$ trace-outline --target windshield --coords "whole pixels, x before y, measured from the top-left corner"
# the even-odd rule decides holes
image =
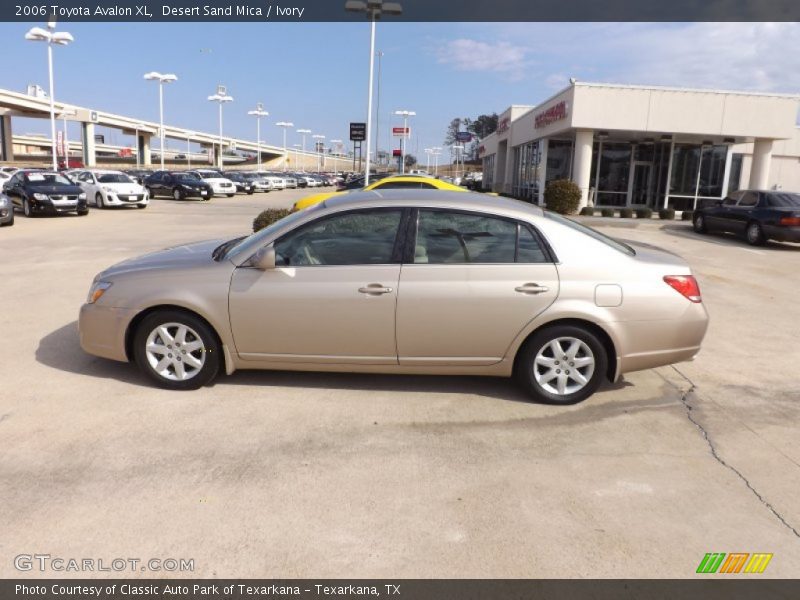
[[[220,173],[211,171],[199,171],[197,172],[199,176],[200,177],[205,179],[210,178],[222,178],[222,175]]]
[[[635,255],[634,249],[623,243],[601,233],[591,228],[576,222],[552,211],[544,210],[544,216],[582,233],[618,251],[631,256]]]
[[[788,193],[771,193],[769,196],[769,205],[774,207],[800,208],[800,194]]]
[[[120,173],[112,173],[110,174],[102,174],[97,177],[97,181],[100,183],[132,183],[131,178],[124,174]]]
[[[191,183],[201,183],[200,179],[196,175],[185,173],[178,173],[174,175],[176,180],[180,182]]]
[[[57,173],[38,172],[26,174],[25,178],[26,182],[36,185],[67,185],[71,186],[75,184],[66,177]]]
[[[245,238],[236,241],[239,242],[227,248],[223,253],[219,253],[217,260],[221,260],[232,254],[242,251],[248,252],[252,254],[263,245],[264,241],[270,237],[277,231],[290,224],[322,208],[323,204],[317,204],[302,211],[294,212]]]

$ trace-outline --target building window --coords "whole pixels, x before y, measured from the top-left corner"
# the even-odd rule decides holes
[[[739,190],[741,185],[741,176],[743,164],[743,154],[737,153],[732,155],[732,157],[727,194],[734,192]]]
[[[676,144],[674,149],[670,187],[670,207],[679,210],[692,210],[698,206],[698,197],[700,201],[700,206],[708,203],[702,199],[717,199],[722,197],[725,166],[727,155],[727,145]]]
[[[483,171],[482,188],[492,190],[496,154],[492,154],[483,158]]]
[[[599,157],[599,162],[596,174],[596,189],[595,204],[602,206],[627,206],[627,201],[632,152],[630,143],[610,142],[604,141],[598,151]]]
[[[562,179],[569,179],[571,175],[573,141],[555,140],[549,140],[547,156],[547,161],[546,182]]]
[[[518,146],[514,148],[514,162],[512,196],[533,202],[538,202],[538,188],[540,157],[540,143],[538,140]]]

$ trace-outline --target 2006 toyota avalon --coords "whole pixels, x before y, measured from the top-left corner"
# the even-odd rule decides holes
[[[419,190],[352,193],[293,214],[248,237],[183,245],[116,264],[96,276],[80,315],[80,342],[86,352],[119,361],[133,360],[156,384],[173,389],[194,389],[209,383],[220,370],[260,369],[514,376],[536,401],[563,404],[579,402],[592,394],[604,379],[615,380],[625,373],[692,359],[698,352],[709,321],[695,277],[683,259],[655,247],[623,244],[558,215],[521,202],[477,194]]]

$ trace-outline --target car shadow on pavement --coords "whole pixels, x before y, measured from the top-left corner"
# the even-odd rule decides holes
[[[146,387],[150,384],[134,365],[96,357],[85,353],[80,346],[77,321],[73,321],[43,337],[39,342],[35,355],[37,362],[52,368],[67,372],[107,379],[114,379],[135,385]]]
[[[508,401],[528,403],[533,401],[516,384],[511,378],[469,376],[399,375],[287,371],[252,371],[235,371],[231,376],[220,374],[211,386],[223,388],[228,385],[263,387],[281,387],[362,391],[449,394],[471,394]],[[141,374],[136,365],[92,356],[82,350],[79,343],[77,322],[73,321],[42,338],[35,354],[37,362],[61,371],[105,379],[112,379],[142,387],[153,387],[149,380]],[[623,379],[615,383],[604,382],[598,392],[616,391],[632,385]]]

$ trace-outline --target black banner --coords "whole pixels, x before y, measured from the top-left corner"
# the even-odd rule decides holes
[[[389,21],[424,22],[517,22],[554,21],[577,22],[633,22],[710,21],[723,22],[760,21],[800,21],[800,3],[796,0],[712,0],[701,2],[694,0],[399,0],[379,18]],[[154,22],[161,21],[304,22],[365,21],[368,13],[346,10],[344,0],[167,0],[0,0],[0,21],[41,21],[53,13],[59,21]],[[402,8],[401,14],[394,14],[397,3]]]
[[[396,600],[582,600],[717,600],[761,600],[797,598],[800,593],[800,580],[770,580],[755,576],[732,579],[715,575],[693,580],[258,580],[252,579],[176,580],[101,580],[0,580],[0,597],[4,600],[136,600],[254,600],[258,599],[285,600],[365,600],[377,598],[388,598]]]

